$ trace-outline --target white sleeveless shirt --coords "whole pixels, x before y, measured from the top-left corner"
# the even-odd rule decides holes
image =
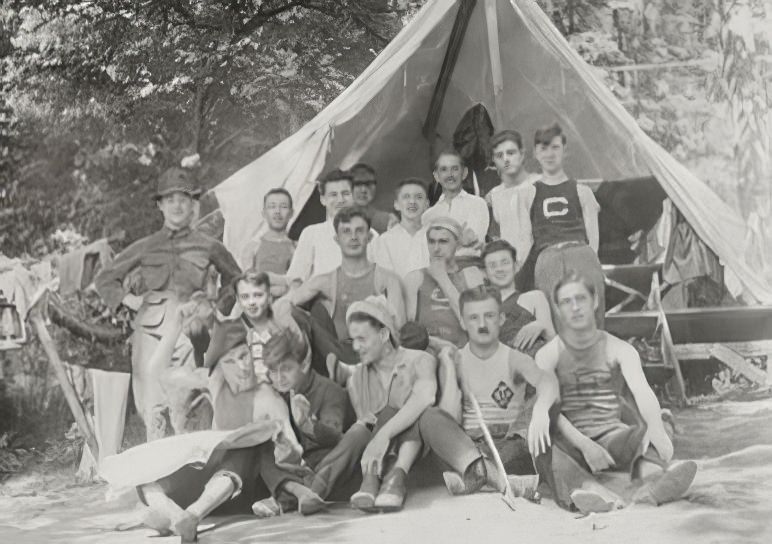
[[[468,344],[459,350],[461,363],[467,385],[478,401],[486,424],[494,437],[502,437],[507,434],[511,426],[522,414],[525,403],[526,382],[520,374],[513,375],[509,362],[510,357],[521,355],[502,343],[499,343],[499,348],[490,358],[482,359],[473,354]],[[478,418],[474,410],[471,400],[465,397],[463,401],[462,421],[464,429],[471,437],[475,438],[482,435]],[[524,429],[519,434],[525,437]]]

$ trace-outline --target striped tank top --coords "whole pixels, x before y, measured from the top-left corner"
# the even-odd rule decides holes
[[[583,434],[591,438],[595,438],[621,425],[621,406],[620,397],[625,383],[618,362],[609,360],[607,353],[607,333],[599,330],[596,342],[587,347],[580,349],[571,347],[564,342],[560,343],[556,372],[559,383],[562,407],[560,412]]]
[[[510,367],[510,357],[526,357],[499,342],[499,348],[490,358],[482,359],[473,354],[468,344],[459,350],[462,370],[467,386],[478,401],[486,424],[494,437],[503,437],[507,434],[511,426],[520,418],[525,401],[525,380],[520,374],[514,375]],[[462,420],[464,429],[470,437],[476,438],[482,435],[478,418],[474,410],[471,400],[465,397],[463,401],[463,409]]]

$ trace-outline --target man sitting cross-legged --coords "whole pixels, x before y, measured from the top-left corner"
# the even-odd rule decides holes
[[[467,336],[460,323],[460,313],[458,303],[459,293],[468,288],[483,284],[484,279],[481,271],[473,266],[460,269],[456,261],[456,252],[462,233],[462,226],[455,220],[448,217],[435,217],[428,223],[426,233],[430,255],[429,267],[409,273],[405,279],[405,297],[408,321],[419,321],[425,325],[430,335],[450,342],[459,347],[466,344]]]
[[[476,446],[488,457],[492,454],[484,440],[480,422],[472,401],[473,396],[478,402],[486,425],[501,456],[507,474],[523,475],[536,473],[530,452],[535,456],[545,451],[549,443],[550,409],[558,400],[558,385],[554,375],[540,370],[530,356],[512,349],[499,341],[499,332],[505,318],[502,312],[501,295],[495,287],[480,286],[463,292],[460,297],[463,325],[469,336],[468,344],[457,351],[445,347],[439,355],[442,394],[440,407],[459,421]],[[439,457],[453,466],[452,459],[461,456],[469,456],[469,441],[450,443],[438,436],[430,424],[425,429],[422,421],[421,434]],[[468,493],[470,489],[460,474],[447,471],[445,478],[449,490],[454,494]],[[490,463],[486,463],[490,484],[503,492],[503,480],[495,477],[496,471]],[[536,388],[536,399],[531,411],[526,406],[525,390],[527,382]]]
[[[697,468],[693,460],[671,464],[673,445],[665,429],[659,404],[644,375],[638,353],[630,344],[598,328],[593,314],[599,302],[592,282],[572,269],[554,287],[553,301],[558,309],[562,331],[536,355],[536,362],[543,370],[555,372],[560,386],[561,408],[550,454],[537,458],[539,473],[551,487],[557,502],[567,508],[572,506],[584,513],[608,511],[621,506],[628,500],[660,504],[678,499],[689,489]]]
[[[369,218],[363,210],[357,207],[340,210],[334,218],[335,238],[342,257],[341,265],[332,271],[321,275],[314,276],[287,296],[296,307],[317,299],[326,311],[321,311],[318,306],[311,319],[313,348],[317,355],[336,354],[339,359],[349,363],[357,362],[356,352],[352,351],[346,319],[347,310],[351,304],[372,295],[384,294],[396,313],[398,327],[405,323],[404,299],[400,279],[392,272],[374,264],[368,259],[367,250],[371,239]],[[320,369],[315,362],[315,368],[322,372],[327,371],[322,360]]]
[[[518,269],[515,249],[505,240],[495,240],[484,247],[482,256],[489,282],[500,290],[502,301],[502,312],[505,318],[500,330],[499,339],[508,346],[526,353],[532,357],[549,340],[555,336],[549,303],[542,291],[534,290],[523,293],[517,292],[515,280]]]

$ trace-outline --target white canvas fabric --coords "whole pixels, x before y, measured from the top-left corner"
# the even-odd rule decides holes
[[[532,0],[479,0],[471,15],[437,125],[437,137],[447,144],[464,112],[477,104],[483,104],[498,128],[515,128],[525,135],[526,153],[531,156],[531,136],[537,128],[556,120],[562,125],[568,139],[566,170],[573,178],[613,180],[651,175],[656,177],[669,197],[705,243],[719,256],[726,269],[727,284],[749,301],[772,304],[772,287],[746,263],[742,242],[747,230],[744,220],[703,183],[648,137]],[[250,238],[265,227],[256,207],[267,190],[281,185],[291,193],[299,211],[314,191],[314,179],[333,166],[348,167],[361,160],[375,166],[380,181],[376,206],[390,205],[393,195],[388,186],[409,175],[431,180],[430,144],[421,131],[440,71],[460,0],[435,0],[429,2],[349,87],[303,128],[214,188],[224,220],[224,244],[237,255]]]

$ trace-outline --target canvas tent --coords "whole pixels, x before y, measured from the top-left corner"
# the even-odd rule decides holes
[[[334,166],[346,168],[361,160],[374,166],[379,175],[378,204],[390,208],[392,193],[388,186],[409,175],[430,179],[430,157],[435,137],[449,143],[459,120],[470,108],[482,103],[497,129],[513,127],[529,137],[536,128],[554,120],[563,126],[569,141],[566,170],[576,178],[611,180],[653,177],[700,238],[723,262],[728,283],[748,301],[772,305],[772,288],[746,264],[740,245],[746,234],[746,223],[705,185],[652,140],[641,129],[589,67],[569,45],[533,0],[431,0],[343,93],[301,129],[212,189],[224,220],[224,244],[238,256],[249,239],[264,228],[258,211],[265,191],[280,185],[292,193],[298,211],[310,199],[316,199],[314,180]]]

